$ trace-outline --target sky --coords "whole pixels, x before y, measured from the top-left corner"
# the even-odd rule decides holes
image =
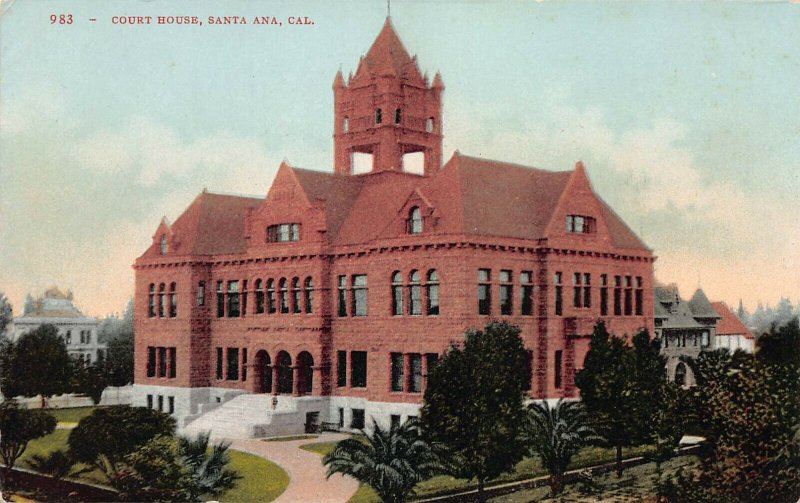
[[[654,250],[656,279],[678,285],[686,298],[700,285],[710,298],[753,309],[758,302],[775,305],[781,296],[800,302],[800,50],[800,3],[659,2],[393,1],[390,16],[407,49],[431,77],[440,70],[444,81],[444,158],[460,153],[563,171],[582,159],[595,189]],[[332,171],[332,84],[336,71],[352,72],[377,35],[387,15],[385,1],[307,1],[22,1],[0,2],[0,285],[19,314],[26,294],[39,294],[52,285],[74,291],[76,305],[91,316],[122,311],[133,290],[133,261],[147,248],[163,215],[173,222],[201,190],[264,196],[282,159],[297,167]],[[197,16],[203,25],[157,24],[157,16]],[[208,16],[245,16],[248,25],[210,25]],[[114,24],[114,16],[153,16],[150,25]],[[252,25],[255,16],[276,17],[283,25]],[[289,25],[289,17],[308,17],[313,24]],[[59,15],[72,15],[72,24],[59,24]]]

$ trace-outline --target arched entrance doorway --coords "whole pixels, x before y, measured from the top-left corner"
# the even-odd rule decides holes
[[[687,375],[687,371],[686,364],[680,361],[675,368],[675,383],[679,386],[684,386],[688,383],[686,381]]]
[[[256,353],[255,379],[257,388],[256,393],[272,393],[272,369],[269,355],[265,350],[261,350]]]
[[[293,390],[293,373],[291,357],[286,351],[280,351],[276,357],[276,364],[278,367],[278,393],[287,394],[291,394]]]
[[[298,390],[299,394],[309,394],[312,392],[313,382],[313,369],[314,361],[312,356],[308,351],[303,351],[297,356],[298,378]]]

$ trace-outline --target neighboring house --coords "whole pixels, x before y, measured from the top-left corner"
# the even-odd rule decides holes
[[[667,357],[666,370],[668,379],[682,385],[693,385],[695,381],[691,369],[682,359],[695,358],[703,351],[715,349],[716,324],[721,317],[715,310],[701,289],[697,289],[690,301],[681,300],[676,284],[665,286],[658,286],[654,288],[655,337],[661,340],[661,352]]]
[[[712,305],[714,309],[721,317],[716,326],[716,348],[724,348],[732,352],[740,350],[750,353],[754,352],[754,345],[755,339],[752,333],[732,311],[722,302],[714,302]]]
[[[265,199],[201,193],[171,225],[164,219],[154,232],[151,246],[135,261],[135,381],[133,403],[170,412],[188,432],[210,429],[217,435],[270,435],[298,433],[324,422],[346,429],[369,427],[370,417],[387,426],[419,414],[428,373],[452,342],[462,340],[465,329],[481,328],[494,319],[518,325],[530,358],[530,399],[578,397],[573,375],[583,364],[594,325],[602,319],[613,333],[632,335],[642,328],[653,329],[653,253],[594,191],[581,162],[573,170],[556,172],[456,154],[442,166],[442,78],[426,79],[388,21],[349,79],[337,72],[334,82],[334,172],[311,171],[281,164]]]
[[[68,353],[75,358],[91,363],[96,362],[105,357],[106,344],[98,342],[97,333],[98,322],[96,318],[85,316],[74,306],[71,292],[63,293],[57,287],[52,287],[30,305],[21,316],[14,318],[13,322],[7,332],[9,338],[14,341],[18,340],[21,335],[36,329],[41,325],[48,324],[55,326],[59,334],[65,341]]]

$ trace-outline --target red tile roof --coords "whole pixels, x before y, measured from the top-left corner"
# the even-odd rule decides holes
[[[754,337],[750,330],[746,328],[744,324],[739,319],[723,302],[711,302],[714,309],[721,317],[716,326],[716,332],[718,336],[729,335],[742,335],[749,339],[753,339]]]
[[[422,79],[415,61],[409,54],[392,25],[390,18],[387,18],[381,31],[364,57],[356,72],[355,79],[359,79],[366,75],[375,76],[391,75],[401,77]]]

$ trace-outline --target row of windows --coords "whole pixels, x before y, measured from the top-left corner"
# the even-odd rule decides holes
[[[349,354],[350,380],[350,387],[355,388],[366,388],[367,384],[367,352],[363,351],[351,351]],[[348,382],[348,351],[337,351],[337,387],[346,387]]]
[[[80,330],[80,344],[90,344],[92,339],[92,330]],[[63,335],[64,335],[64,340],[66,345],[72,345],[72,330],[66,330]]]
[[[165,412],[168,414],[173,414],[175,410],[175,400],[174,396],[167,396],[167,406],[165,411],[164,395],[157,395],[157,404],[156,409],[161,412]],[[147,408],[152,409],[154,408],[154,395],[148,393],[147,398]]]
[[[615,275],[613,285],[613,315],[620,316],[643,315],[643,281],[641,277]],[[573,308],[592,308],[592,281],[590,273],[575,272],[572,279],[573,289]],[[563,315],[563,272],[554,272],[554,306],[556,315]],[[600,315],[605,316],[609,314],[609,291],[608,274],[601,274],[599,291],[600,297]]]
[[[169,284],[169,289],[167,292],[165,283],[160,283],[156,290],[156,286],[153,282],[149,285],[148,306],[148,317],[168,317],[173,318],[177,316],[177,302],[176,283],[173,282]]]
[[[383,110],[380,108],[375,109],[374,118],[375,124],[379,125],[383,123]],[[399,125],[401,122],[402,116],[402,112],[400,108],[396,108],[394,112],[394,124]],[[426,132],[433,132],[434,119],[432,117],[427,119],[425,124]],[[349,117],[345,116],[342,123],[343,131],[348,133],[349,129]]]
[[[709,331],[703,331],[698,338],[697,333],[688,333],[684,332],[676,335],[671,335],[663,334],[662,339],[664,348],[668,348],[671,342],[674,347],[683,348],[687,347],[687,339],[693,347],[697,347],[698,343],[703,347],[708,347],[710,343],[709,335]]]
[[[149,346],[147,348],[146,377],[176,378],[176,347],[157,347]]]
[[[293,277],[290,282],[287,278],[281,278],[276,281],[270,278],[265,282],[260,279],[255,280],[253,293],[255,298],[254,314],[273,314],[277,313],[288,314],[313,313],[313,281],[311,277],[307,277],[302,283],[299,277]],[[232,280],[228,281],[218,280],[216,285],[217,305],[217,317],[242,317],[247,314],[248,300],[248,281]],[[197,305],[201,306],[205,304],[204,292],[206,283],[200,282],[198,286]]]
[[[421,315],[423,311],[423,301],[425,306],[425,314],[434,316],[439,314],[439,283],[438,272],[434,269],[427,271],[425,285],[421,284],[421,276],[419,270],[412,270],[408,276],[408,283],[404,285],[403,276],[400,271],[395,271],[391,276],[392,300],[392,315],[397,316],[405,314],[414,315]],[[408,302],[406,303],[404,297],[404,291],[408,291]],[[424,287],[425,298],[422,297]]]
[[[477,279],[478,283],[478,315],[490,315],[492,311],[492,271],[488,269],[478,269]],[[512,270],[500,270],[498,277],[498,293],[501,315],[513,315],[514,287],[512,281]],[[533,275],[531,271],[522,271],[519,276],[521,292],[520,309],[520,315],[533,315]]]
[[[390,358],[391,391],[398,392],[422,392],[423,370],[423,355],[419,353],[411,353],[405,354],[392,352]],[[426,366],[425,378],[430,373],[435,366],[438,360],[438,354],[432,353],[428,353],[424,355]]]
[[[227,347],[229,348],[216,347],[216,380],[223,380],[223,370],[225,370],[224,376],[225,380],[234,381],[238,381],[241,374],[241,381],[247,381],[247,372],[248,352],[247,348],[243,348]],[[241,352],[241,370],[240,367],[240,350]]]
[[[337,281],[337,314],[339,317],[352,316],[367,316],[367,275],[363,274],[351,275],[349,285],[347,275],[339,275]],[[348,293],[350,298],[349,311],[348,310]]]

